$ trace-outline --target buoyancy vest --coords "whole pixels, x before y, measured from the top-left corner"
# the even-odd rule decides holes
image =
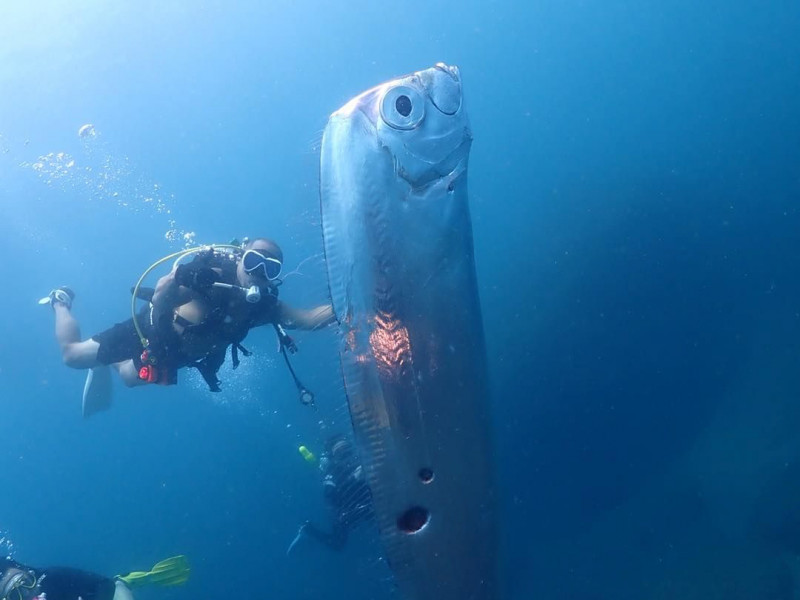
[[[153,323],[153,334],[150,345],[160,364],[167,368],[174,369],[185,367],[196,367],[212,391],[220,391],[217,373],[224,362],[230,346],[233,368],[239,367],[239,353],[249,357],[250,353],[241,344],[251,328],[271,322],[275,324],[278,293],[277,286],[270,285],[267,289],[263,288],[260,300],[254,303],[246,301],[244,292],[237,288],[231,289],[212,287],[201,293],[208,308],[205,318],[199,323],[180,322],[180,317],[165,315],[160,322]],[[237,265],[242,254],[209,250],[197,254],[191,263],[201,262],[202,266],[214,269],[219,273],[219,282],[238,286]],[[184,349],[191,345],[193,337],[206,339],[212,336],[216,341],[211,349],[200,359],[190,358]],[[174,321],[183,326],[183,333],[178,333],[173,326]]]

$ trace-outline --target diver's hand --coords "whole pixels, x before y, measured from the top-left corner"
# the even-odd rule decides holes
[[[182,286],[199,291],[205,290],[211,287],[215,282],[219,281],[219,275],[210,267],[190,263],[188,264],[182,264],[178,266],[175,272],[174,277],[175,282]]]

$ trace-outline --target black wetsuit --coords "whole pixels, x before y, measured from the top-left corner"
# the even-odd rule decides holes
[[[195,325],[186,325],[182,334],[178,334],[173,327],[173,314],[162,315],[161,322],[152,322],[150,307],[138,312],[137,321],[145,338],[149,340],[152,353],[157,357],[159,367],[166,372],[166,377],[157,382],[169,384],[177,382],[177,369],[189,366],[197,367],[212,391],[220,391],[216,373],[225,360],[228,346],[232,347],[234,367],[238,366],[238,350],[243,350],[240,345],[251,328],[275,320],[277,301],[277,288],[263,289],[260,301],[256,303],[247,303],[242,291],[211,287],[202,293],[211,308],[203,322]],[[140,358],[144,349],[132,319],[128,319],[92,337],[99,345],[97,360],[104,365],[133,359],[138,370],[142,365]],[[217,269],[220,283],[237,285],[237,254],[207,251],[198,253],[189,264]],[[184,353],[183,348],[192,344],[192,337],[207,336],[211,331],[220,341],[201,360],[193,360]],[[228,315],[234,311],[238,317],[232,320]]]
[[[317,540],[333,550],[340,550],[345,545],[350,530],[373,517],[373,507],[370,491],[365,481],[360,461],[351,443],[344,438],[338,436],[327,443],[328,447],[324,455],[323,482],[324,497],[332,512],[332,525],[330,531],[326,531],[309,522],[304,525],[303,532]]]
[[[0,562],[0,579],[1,581],[9,569],[20,569],[26,573],[22,586],[11,590],[7,596],[8,600],[27,600],[45,593],[47,600],[78,600],[79,596],[83,600],[113,600],[115,589],[115,581],[111,578],[82,570],[64,567],[57,567],[35,568],[20,564],[8,558],[2,558]]]

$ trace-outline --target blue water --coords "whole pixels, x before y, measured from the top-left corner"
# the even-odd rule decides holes
[[[197,374],[184,374],[177,389],[116,390],[114,410],[83,421],[79,406],[84,374],[61,366],[50,310],[35,303],[54,286],[68,284],[78,293],[74,311],[86,336],[128,317],[130,287],[148,264],[186,245],[265,235],[280,241],[289,267],[304,264],[281,291],[287,302],[307,307],[326,300],[317,197],[318,141],[328,115],[354,95],[384,80],[443,61],[461,66],[474,133],[470,185],[477,263],[492,378],[505,577],[511,598],[596,599],[800,598],[800,401],[800,110],[800,6],[795,1],[560,2],[282,2],[196,3],[6,2],[0,11],[0,223],[3,293],[0,401],[4,456],[0,500],[0,536],[12,541],[15,558],[33,564],[66,564],[114,575],[183,552],[195,566],[191,582],[178,589],[142,589],[139,599],[229,596],[288,598],[388,598],[387,572],[372,532],[360,530],[340,556],[306,543],[287,558],[285,550],[302,520],[326,518],[317,473],[296,453],[299,443],[318,450],[326,436],[349,427],[331,331],[300,335],[296,368],[318,396],[319,411],[300,406],[269,331],[253,331],[245,344],[256,352],[236,372],[223,368],[224,393],[211,395]],[[78,129],[92,123],[97,135],[81,139]]]

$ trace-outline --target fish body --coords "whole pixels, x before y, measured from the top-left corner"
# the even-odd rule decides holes
[[[322,137],[320,181],[323,234],[330,293],[342,336],[340,352],[342,373],[353,425],[384,548],[402,597],[415,600],[483,600],[499,597],[496,569],[496,523],[485,346],[477,286],[467,188],[467,169],[472,136],[463,102],[460,73],[456,67],[440,65],[382,84],[354,98],[331,116]]]

